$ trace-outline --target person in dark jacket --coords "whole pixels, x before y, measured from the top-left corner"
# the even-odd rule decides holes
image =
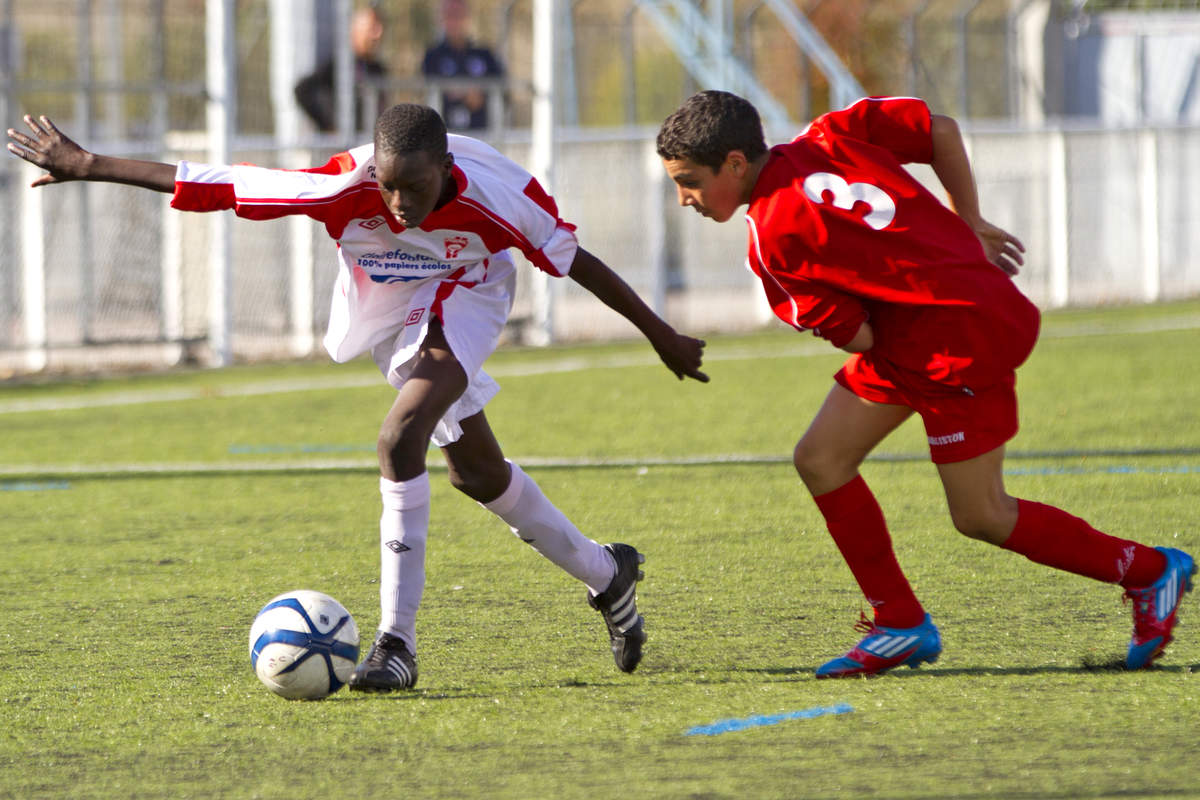
[[[504,76],[503,67],[490,49],[475,42],[469,36],[469,10],[466,0],[442,0],[441,6],[443,38],[427,50],[423,59],[422,72],[428,78],[491,78]],[[480,88],[443,92],[441,112],[448,128],[459,130],[476,130],[489,127],[487,93]]]
[[[363,119],[363,84],[386,75],[386,68],[377,56],[383,34],[383,19],[373,5],[357,10],[351,18],[350,41],[354,56],[355,112],[355,130],[362,130],[368,122]],[[299,104],[321,132],[333,132],[336,128],[335,58],[330,58],[298,83],[294,93]],[[385,105],[382,99],[376,105],[381,109]]]

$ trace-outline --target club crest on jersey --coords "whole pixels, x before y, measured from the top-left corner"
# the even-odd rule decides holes
[[[369,230],[373,230],[385,224],[385,221],[380,217],[376,217],[360,222],[359,226]]]
[[[446,238],[444,242],[445,246],[445,258],[455,258],[462,250],[466,248],[469,243],[469,239],[465,236],[451,236]]]

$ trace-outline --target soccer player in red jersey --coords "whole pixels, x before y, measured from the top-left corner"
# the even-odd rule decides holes
[[[417,679],[415,620],[423,589],[430,495],[426,456],[431,441],[443,449],[452,485],[495,514],[544,557],[586,585],[588,602],[604,617],[616,666],[629,673],[637,667],[646,637],[635,594],[643,557],[631,544],[602,545],[583,535],[517,465],[505,459],[483,411],[499,387],[480,367],[496,346],[512,304],[516,270],[509,249],[517,247],[534,266],[556,277],[568,276],[639,328],[674,375],[708,381],[700,369],[704,341],[681,335],[655,314],[616,273],[578,244],[574,226],[560,219],[555,201],[528,172],[479,140],[448,134],[440,115],[423,105],[401,104],[384,111],[376,122],[373,142],[336,155],[323,167],[295,171],[181,162],[177,165],[103,156],[83,150],[45,118],[24,117],[30,134],[8,129],[8,151],[48,171],[33,186],[80,180],[123,183],[171,194],[173,208],[194,211],[232,210],[244,218],[263,220],[301,213],[321,222],[336,244],[338,268],[325,346],[337,362],[369,352],[398,394],[381,427],[377,445],[380,468],[380,626],[372,647],[349,681],[352,690],[386,691],[413,687]]]
[[[1009,496],[1002,481],[1005,445],[1018,431],[1015,370],[1031,352],[1038,334],[1039,312],[1010,280],[1023,262],[1023,244],[981,216],[975,183],[957,123],[911,98],[869,98],[818,118],[792,142],[767,149],[757,111],[746,100],[726,92],[704,91],[690,98],[662,124],[656,148],[676,186],[680,204],[720,223],[748,204],[748,266],[758,277],[776,316],[799,330],[808,330],[850,353],[824,403],[794,449],[794,463],[875,615],[858,623],[865,636],[851,651],[818,667],[819,678],[881,673],[904,663],[911,667],[936,660],[942,648],[939,631],[915,596],[894,555],[884,515],[858,469],[872,449],[915,411],[922,419],[953,523],[961,533],[1018,553],[1035,562],[1119,585],[1133,601],[1134,629],[1125,664],[1130,669],[1148,666],[1171,640],[1178,606],[1197,567],[1182,550],[1150,547],[1110,536],[1058,508]],[[903,168],[903,163],[929,163],[950,198],[946,207]]]

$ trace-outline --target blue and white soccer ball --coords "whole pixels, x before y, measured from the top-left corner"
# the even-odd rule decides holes
[[[272,599],[258,613],[248,634],[251,663],[257,676],[272,692],[288,699],[318,700],[336,692],[350,677],[358,661],[360,640],[356,623],[348,611],[334,598],[317,591],[299,590],[282,594]]]

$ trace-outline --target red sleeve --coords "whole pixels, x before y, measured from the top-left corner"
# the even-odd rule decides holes
[[[930,163],[932,156],[931,113],[925,101],[914,98],[883,97],[863,99],[842,110],[828,113],[814,121],[813,128],[826,130],[834,136],[850,137],[888,149],[902,163]]]
[[[232,171],[229,167],[198,164],[184,161],[179,163],[177,169],[174,194],[171,201],[171,207],[183,211],[205,212],[231,209],[235,207],[237,200],[234,189]]]
[[[305,215],[326,223],[327,227],[356,216],[372,217],[380,212],[382,204],[373,180],[363,175],[351,153],[335,155],[326,165],[310,169],[290,170],[262,168],[251,164],[215,165],[184,161],[178,164],[172,208],[188,211],[213,211],[231,209],[240,217],[257,220],[274,219],[289,215]]]
[[[814,282],[785,275],[771,275],[786,292],[790,299],[796,327],[808,329],[815,335],[827,340],[834,346],[840,348],[849,342],[869,316],[867,311],[858,298]]]

